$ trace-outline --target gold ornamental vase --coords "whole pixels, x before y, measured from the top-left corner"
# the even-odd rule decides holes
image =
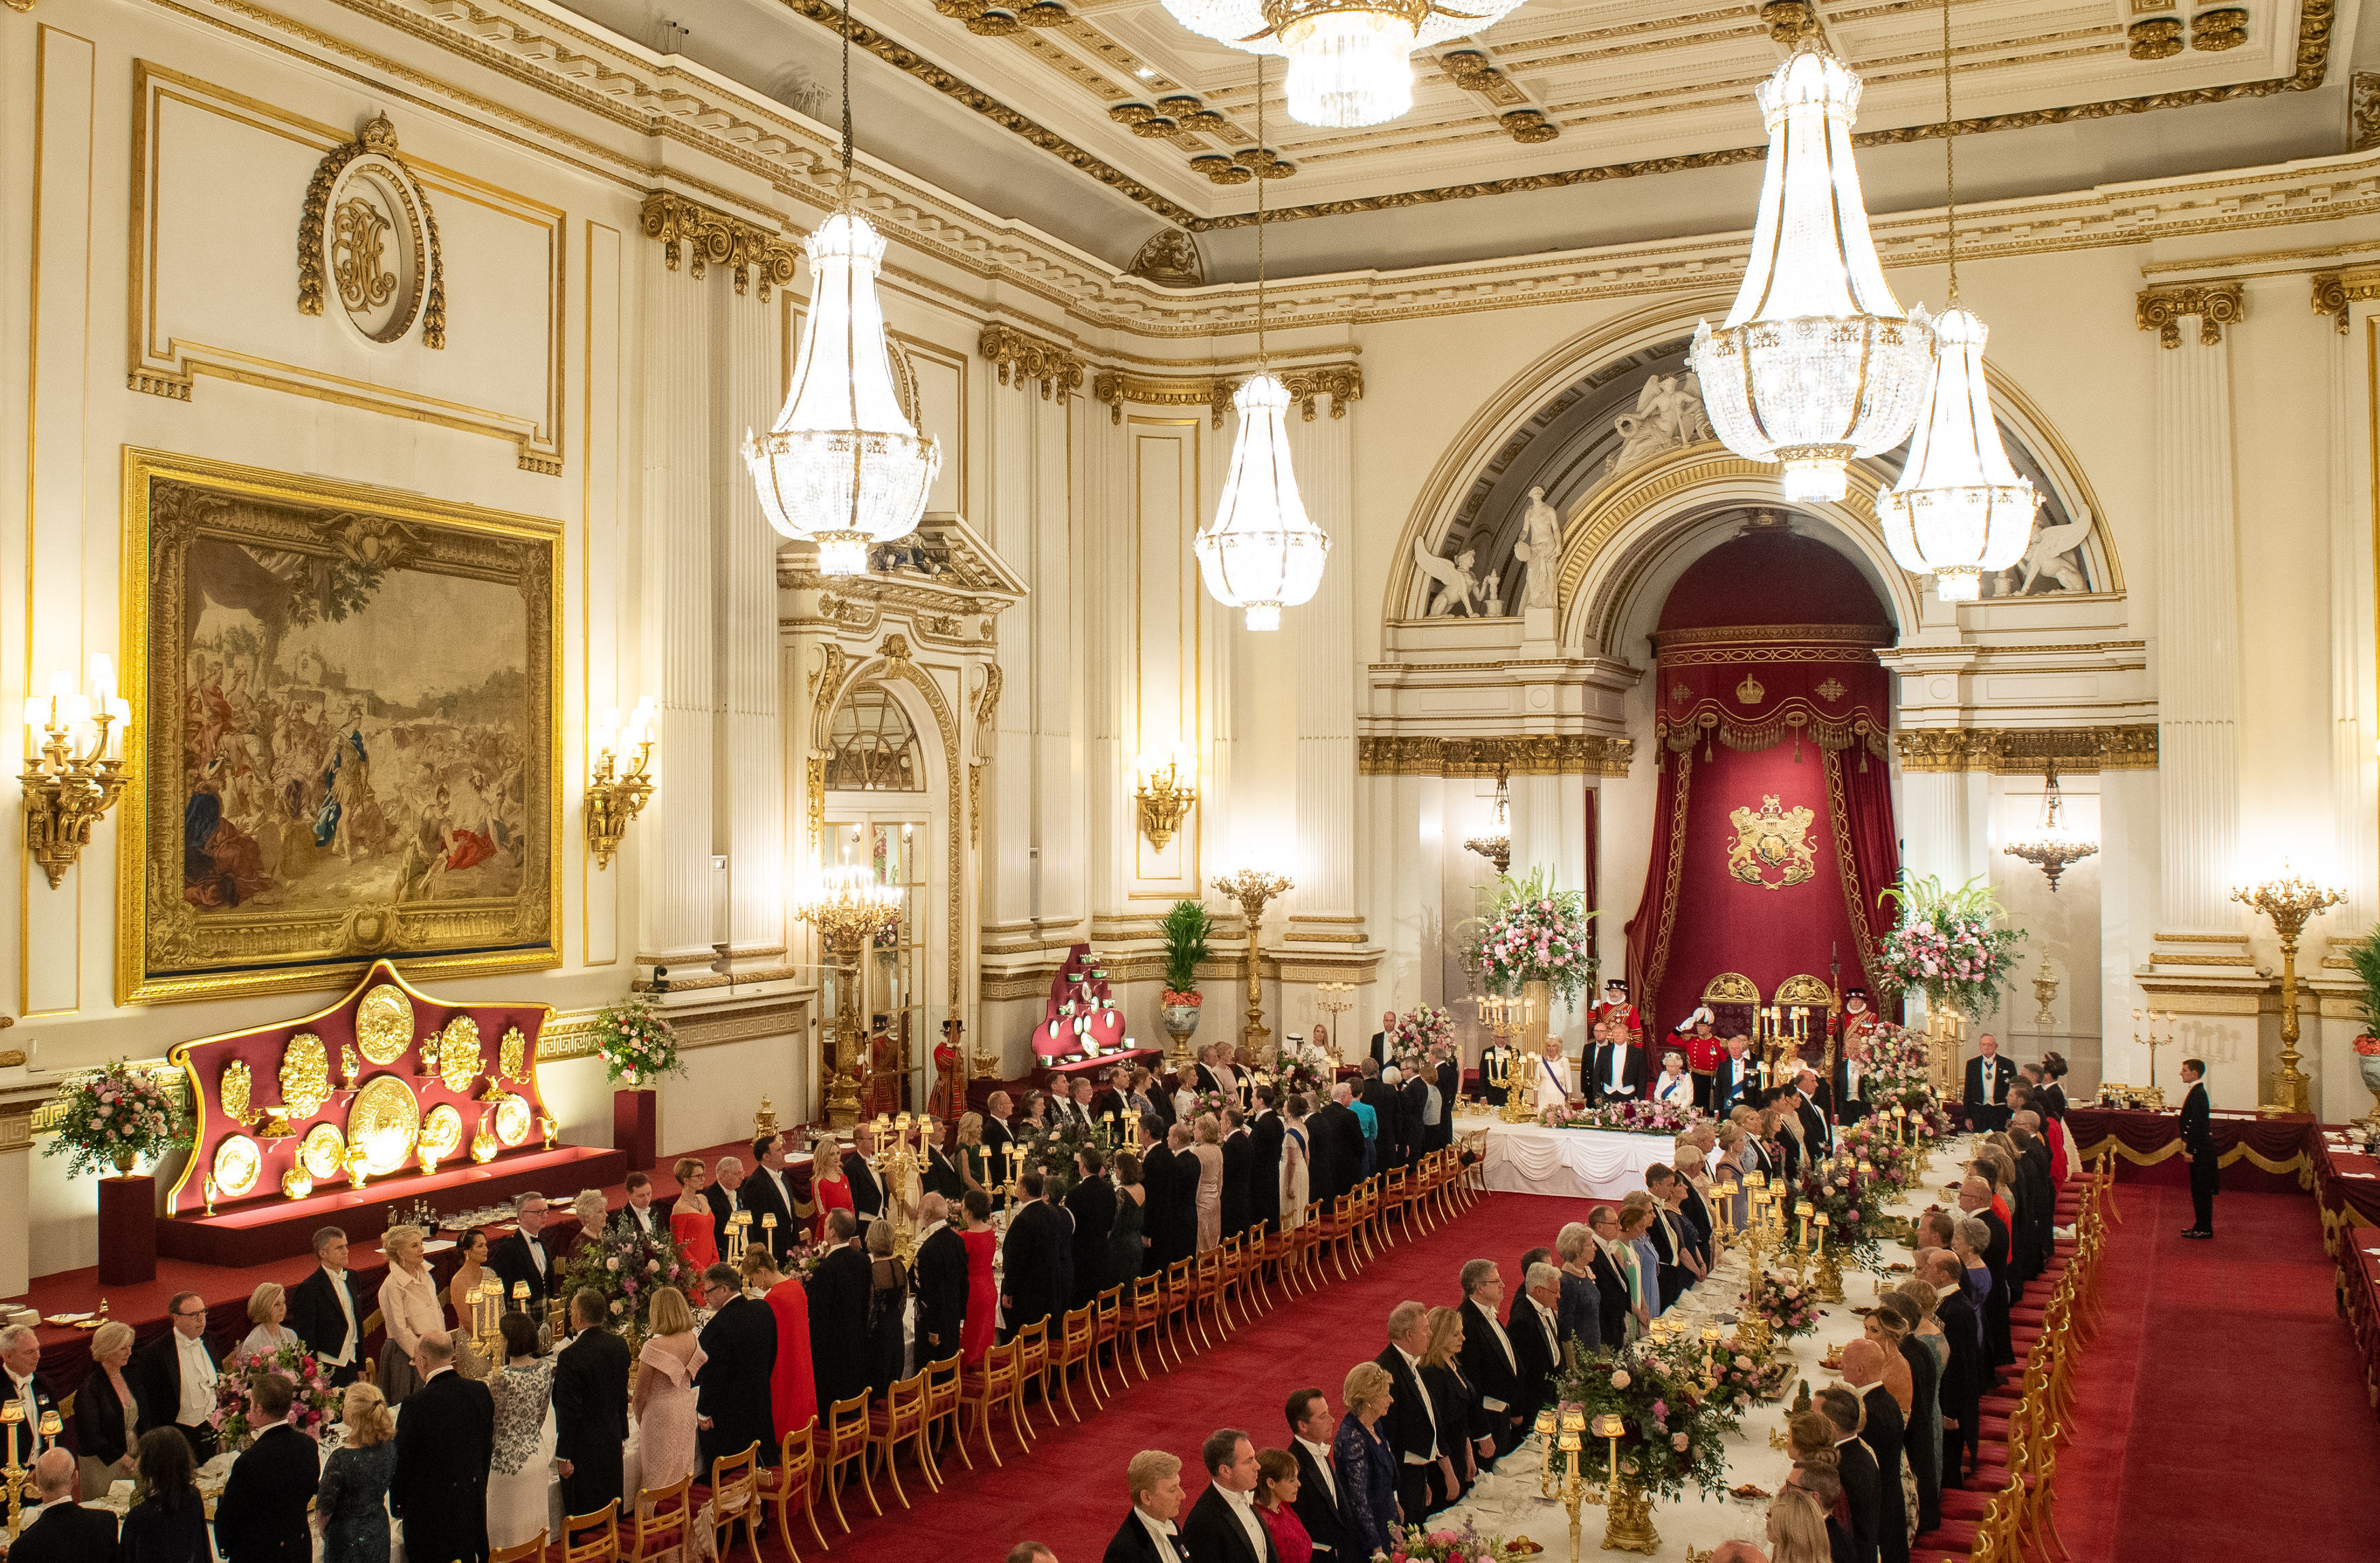
[[[1821,1302],[1839,1303],[1845,1301],[1841,1270],[1836,1255],[1831,1250],[1820,1254],[1815,1263],[1815,1284],[1817,1296]]]
[[[1623,1469],[1608,1496],[1607,1510],[1608,1521],[1601,1549],[1629,1551],[1650,1556],[1658,1551],[1661,1543],[1650,1518],[1652,1499]]]

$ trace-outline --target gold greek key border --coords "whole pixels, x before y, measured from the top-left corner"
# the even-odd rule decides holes
[[[1362,736],[1358,738],[1358,772],[1363,775],[1458,778],[1493,777],[1500,774],[1529,776],[1571,775],[1627,776],[1633,757],[1633,739],[1596,734],[1525,734],[1500,737]]]
[[[2158,729],[2153,722],[2063,729],[1903,729],[1893,734],[1905,773],[1982,772],[2028,775],[2042,770],[2052,757],[2069,774],[2113,770],[2151,770],[2158,768]]]

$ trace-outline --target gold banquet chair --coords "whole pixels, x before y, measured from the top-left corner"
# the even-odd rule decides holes
[[[709,1487],[709,1509],[711,1519],[714,1555],[723,1562],[733,1544],[734,1529],[741,1523],[756,1563],[761,1563],[757,1531],[762,1507],[758,1478],[759,1444],[757,1440],[737,1455],[717,1457],[712,1460]]]
[[[621,1556],[621,1542],[618,1521],[620,1503],[616,1498],[597,1511],[565,1518],[562,1563],[617,1563]]]
[[[816,1417],[784,1436],[781,1443],[780,1460],[774,1470],[763,1470],[759,1475],[765,1500],[773,1508],[777,1533],[795,1563],[800,1563],[790,1528],[790,1517],[796,1506],[807,1521],[820,1551],[829,1550],[817,1518],[817,1464],[815,1439],[818,1424]]]
[[[910,1443],[929,1489],[939,1490],[941,1484],[927,1441],[929,1425],[927,1370],[921,1369],[916,1375],[889,1384],[884,1399],[869,1409],[868,1444],[869,1458],[880,1461],[897,1499],[905,1509],[912,1507],[902,1485],[895,1461],[900,1444]]]

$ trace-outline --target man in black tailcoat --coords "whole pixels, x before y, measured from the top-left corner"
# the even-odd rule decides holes
[[[2188,1059],[2181,1064],[2181,1077],[2190,1087],[2181,1110],[2180,1130],[2182,1154],[2189,1166],[2194,1223],[2181,1234],[2186,1238],[2211,1239],[2214,1234],[2213,1220],[2214,1201],[2219,1188],[2218,1155],[2211,1133],[2211,1101],[2204,1082],[2204,1065],[2201,1060]]]
[[[1980,1447],[1979,1405],[1988,1371],[1983,1362],[1978,1315],[1966,1289],[1966,1278],[1958,1256],[1947,1249],[1927,1249],[1918,1256],[1918,1275],[1937,1290],[1937,1314],[1949,1349],[1937,1394],[1944,1423],[1942,1443],[1945,1459],[1941,1480],[1946,1488],[1959,1484],[1961,1449],[1967,1452],[1971,1464]]]
[[[1987,1133],[2006,1127],[2009,1114],[2005,1103],[2009,1088],[2018,1077],[2018,1070],[2007,1060],[1999,1057],[1997,1038],[1987,1032],[1978,1037],[1978,1056],[1965,1061],[1962,1100],[1969,1124],[1979,1133]]]
[[[1158,1274],[1176,1256],[1177,1243],[1195,1241],[1195,1230],[1186,1239],[1177,1237],[1173,1230],[1175,1213],[1172,1197],[1174,1155],[1170,1144],[1170,1126],[1153,1118],[1143,1118],[1139,1130],[1148,1142],[1141,1153],[1143,1178],[1143,1230],[1147,1243],[1142,1273]]]
[[[1475,1390],[1484,1423],[1495,1442],[1495,1453],[1480,1462],[1488,1465],[1518,1445],[1529,1433],[1517,1408],[1521,1399],[1519,1355],[1500,1315],[1505,1297],[1505,1281],[1496,1262],[1482,1258],[1467,1262],[1461,1271],[1463,1345],[1460,1355],[1463,1375]]]
[[[1286,1130],[1281,1114],[1277,1110],[1279,1086],[1269,1085],[1257,1089],[1255,1114],[1249,1124],[1250,1161],[1250,1219],[1262,1221],[1268,1232],[1278,1230],[1281,1200],[1281,1175]],[[1312,1187],[1309,1174],[1309,1194]]]
[[[778,1336],[775,1314],[765,1302],[744,1295],[742,1275],[724,1264],[710,1266],[702,1275],[703,1298],[715,1312],[698,1339],[707,1361],[696,1376],[698,1472],[707,1476],[715,1459],[737,1457],[757,1442],[759,1464],[774,1465],[778,1448],[772,1419],[771,1388]],[[865,1354],[856,1338],[847,1348],[856,1383],[864,1389],[866,1380]],[[866,1297],[863,1290],[859,1317],[864,1335]],[[867,1260],[859,1257],[863,1288],[867,1278]],[[819,1407],[822,1417],[829,1403],[821,1393]],[[814,1302],[810,1312],[814,1327],[820,1312]],[[836,1211],[833,1217],[847,1219],[849,1212]],[[408,1546],[408,1557],[420,1557]]]
[[[870,1263],[858,1240],[856,1219],[849,1211],[830,1211],[824,1231],[832,1246],[813,1272],[806,1287],[811,1346],[811,1363],[818,1412],[823,1424],[832,1401],[856,1398],[868,1389],[868,1324],[872,1285]],[[770,1408],[764,1372],[762,1408]],[[762,1302],[763,1317],[774,1320]]]
[[[605,1327],[606,1302],[598,1290],[586,1287],[572,1296],[570,1316],[575,1336],[557,1354],[552,1396],[557,1432],[555,1455],[563,1473],[564,1512],[567,1515],[593,1514],[613,1500],[624,1499],[623,1448],[627,1437],[631,1355],[625,1341]]]
[[[1428,1346],[1427,1307],[1418,1301],[1405,1301],[1391,1310],[1388,1322],[1389,1343],[1373,1361],[1390,1375],[1393,1399],[1378,1427],[1398,1461],[1396,1490],[1402,1513],[1426,1516],[1432,1508],[1439,1457],[1456,1455],[1464,1429],[1441,1424],[1445,1410],[1432,1400],[1419,1376],[1421,1360]]]
[[[286,1324],[332,1372],[333,1385],[343,1388],[358,1377],[364,1341],[362,1324],[377,1308],[376,1296],[367,1291],[347,1268],[348,1237],[338,1226],[316,1230],[311,1241],[319,1266],[287,1293]]]
[[[1095,1145],[1084,1145],[1076,1154],[1077,1181],[1064,1200],[1073,1220],[1073,1296],[1067,1305],[1079,1308],[1096,1300],[1099,1292],[1125,1278],[1109,1276],[1109,1242],[1116,1212],[1117,1193],[1106,1171],[1105,1155]]]
[[[1850,1341],[1841,1349],[1844,1382],[1860,1396],[1864,1410],[1858,1437],[1874,1460],[1878,1472],[1879,1495],[1877,1542],[1880,1563],[1909,1563],[1907,1510],[1901,1475],[1905,1423],[1902,1412],[1881,1382],[1885,1365],[1884,1349],[1874,1340],[1862,1339]]]
[[[486,1266],[503,1280],[507,1308],[516,1284],[527,1282],[531,1313],[540,1315],[555,1283],[553,1271],[558,1259],[540,1234],[548,1218],[546,1203],[540,1195],[531,1193],[519,1196],[516,1205],[516,1230],[492,1245]]]
[[[1018,1179],[1021,1205],[1012,1212],[1002,1250],[1002,1339],[1012,1339],[1020,1329],[1049,1319],[1059,1311],[1062,1302],[1058,1243],[1071,1241],[1063,1221],[1044,1199],[1044,1181],[1039,1172],[1028,1170]]]
[[[489,1387],[454,1371],[452,1339],[432,1335],[423,1337],[413,1360],[424,1385],[407,1399],[396,1425],[395,1461],[388,1490],[392,1514],[402,1522],[402,1539],[407,1557],[477,1563],[487,1556],[486,1488],[492,1460],[494,1409]]]
[[[1220,1146],[1223,1159],[1223,1178],[1220,1199],[1220,1233],[1226,1238],[1245,1233],[1250,1224],[1252,1203],[1252,1143],[1239,1109],[1227,1107],[1223,1118],[1223,1136]]]
[[[921,1202],[920,1218],[926,1234],[917,1247],[912,1282],[917,1301],[917,1357],[922,1365],[958,1354],[969,1288],[969,1265],[965,1242],[948,1219],[949,1207],[941,1195],[929,1193]]]
[[[1334,1441],[1337,1422],[1326,1396],[1318,1387],[1293,1391],[1284,1411],[1292,1434],[1290,1451],[1298,1465],[1300,1483],[1293,1507],[1322,1563],[1361,1563],[1354,1554],[1342,1475],[1336,1461]]]

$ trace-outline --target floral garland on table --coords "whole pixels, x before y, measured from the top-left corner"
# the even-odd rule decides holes
[[[173,1150],[190,1145],[192,1136],[179,1085],[164,1086],[146,1072],[131,1068],[120,1058],[96,1072],[62,1083],[56,1099],[60,1127],[44,1155],[70,1155],[69,1175],[129,1169],[130,1161],[146,1157],[152,1164]]]
[[[1798,1206],[1809,1202],[1815,1213],[1828,1216],[1825,1242],[1840,1262],[1869,1263],[1875,1258],[1879,1239],[1879,1221],[1887,1196],[1893,1191],[1872,1171],[1860,1172],[1855,1158],[1839,1156],[1804,1164],[1795,1196],[1795,1224],[1799,1221]],[[1815,1250],[1819,1240],[1814,1223],[1810,1241]],[[1788,1231],[1798,1232],[1798,1225],[1791,1225]]]
[[[1540,1124],[1551,1128],[1591,1130],[1652,1135],[1673,1136],[1692,1125],[1693,1114],[1670,1104],[1631,1098],[1620,1098],[1597,1104],[1549,1109],[1539,1115]]]
[[[222,1363],[216,1383],[216,1405],[209,1419],[225,1448],[243,1448],[260,1430],[250,1419],[253,1391],[259,1380],[274,1374],[290,1381],[297,1391],[285,1421],[318,1440],[327,1426],[339,1419],[343,1394],[310,1350],[294,1343],[266,1353],[234,1354]]]
[[[1648,1497],[1661,1501],[1683,1496],[1690,1484],[1715,1497],[1725,1488],[1728,1465],[1724,1438],[1739,1425],[1741,1412],[1731,1396],[1724,1399],[1704,1385],[1705,1349],[1697,1339],[1656,1343],[1649,1338],[1615,1351],[1608,1348],[1585,1356],[1557,1376],[1557,1397],[1562,1409],[1583,1410],[1590,1428],[1598,1415],[1618,1414],[1624,1427],[1620,1448],[1621,1468]]]
[[[1468,1520],[1460,1531],[1398,1525],[1390,1526],[1390,1545],[1386,1553],[1375,1551],[1374,1558],[1386,1557],[1390,1563],[1519,1563],[1541,1549],[1522,1550],[1500,1536],[1482,1536]]]
[[[601,1011],[594,1021],[599,1050],[610,1080],[625,1082],[632,1086],[648,1084],[663,1075],[685,1072],[673,1026],[648,995],[633,993],[619,1003]]]
[[[582,1289],[592,1289],[604,1299],[613,1331],[648,1333],[648,1314],[653,1291],[665,1284],[688,1293],[696,1267],[686,1260],[673,1234],[665,1229],[646,1236],[634,1226],[613,1227],[607,1224],[595,1243],[580,1240],[558,1266],[557,1294],[566,1297]],[[756,1227],[749,1235],[758,1243],[761,1234]]]
[[[1461,957],[1465,971],[1477,975],[1488,992],[1509,996],[1518,994],[1524,983],[1543,980],[1560,1001],[1573,1006],[1591,980],[1597,963],[1588,931],[1589,913],[1580,891],[1554,890],[1548,870],[1539,865],[1523,880],[1501,875],[1487,913],[1463,926]]]
[[[2027,937],[2022,930],[1997,926],[2006,913],[1979,878],[1954,891],[1945,891],[1938,878],[1928,876],[1882,890],[1878,902],[1889,898],[1900,905],[1900,921],[1878,945],[1877,975],[1895,989],[1924,991],[1930,1004],[1956,1009],[1978,1022],[1998,1007],[2002,988],[2010,979],[2017,958],[2016,947]]]
[[[1767,1320],[1772,1338],[1780,1340],[1808,1334],[1815,1329],[1822,1315],[1814,1290],[1784,1273],[1763,1273],[1748,1287],[1742,1307],[1742,1313]]]

